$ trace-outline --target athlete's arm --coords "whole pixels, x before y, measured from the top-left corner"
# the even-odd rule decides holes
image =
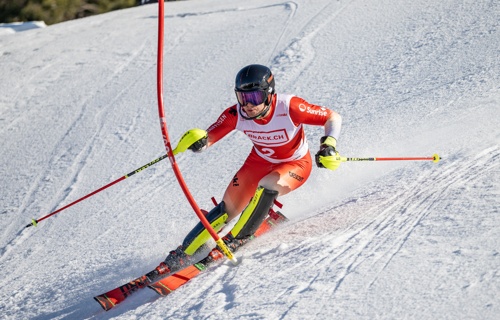
[[[213,123],[207,130],[208,136],[207,147],[208,147],[220,140],[230,132],[236,128],[237,120],[237,114],[236,105],[226,109],[219,117],[216,122]]]
[[[303,99],[298,97],[292,97],[290,101],[290,116],[292,120],[296,125],[303,124],[320,126],[324,126],[325,130],[325,136],[329,136],[334,137],[337,141],[340,134],[342,119],[338,113],[330,109],[309,103]]]

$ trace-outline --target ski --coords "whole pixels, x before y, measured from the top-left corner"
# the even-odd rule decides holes
[[[147,275],[144,275],[127,283],[109,291],[100,295],[93,297],[101,306],[106,312],[111,309],[123,301],[134,292],[145,287],[152,282],[148,280]]]
[[[123,301],[136,291],[143,288],[148,287],[163,296],[167,295],[186,283],[207,269],[211,265],[224,259],[223,253],[216,247],[204,258],[199,261],[180,270],[161,275],[157,275],[152,271],[123,285],[95,297],[94,298],[104,310],[108,311]],[[275,226],[288,220],[282,213],[278,211],[270,210],[270,214],[255,233],[253,237],[257,237],[271,230]],[[157,276],[152,276],[154,274]]]

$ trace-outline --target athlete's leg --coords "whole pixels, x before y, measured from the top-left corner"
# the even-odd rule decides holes
[[[193,255],[204,246],[206,242],[210,239],[210,235],[201,222],[199,222],[189,233],[185,238],[182,245],[175,250],[171,251],[164,261],[156,270],[157,273],[162,274],[168,272],[174,272],[179,270],[185,266],[194,262],[193,259]],[[228,216],[224,207],[224,202],[221,202],[206,215],[207,220],[208,220],[213,228],[216,232],[220,231],[225,224]]]
[[[274,164],[272,171],[262,178],[259,182],[259,186],[247,207],[243,211],[239,219],[228,235],[224,236],[224,241],[234,250],[252,236],[267,216],[277,196],[285,194],[303,185],[309,176],[312,168],[312,162],[309,152],[307,155],[300,159],[295,161],[279,164]]]
[[[273,170],[274,165],[259,157],[253,150],[227,187],[223,197],[229,221],[239,215],[245,208],[253,197],[256,190],[259,185],[259,181]]]
[[[195,254],[205,243],[205,242],[209,240],[211,236],[210,235],[201,222],[199,222],[189,233],[185,238],[182,245],[183,249],[186,254],[191,255]],[[228,216],[225,209],[224,202],[221,202],[206,215],[208,221],[216,232],[220,231],[224,226],[226,222]]]
[[[309,153],[299,160],[280,164],[272,164],[262,159],[252,151],[229,185],[220,204],[207,214],[207,218],[216,231],[220,230],[224,225],[243,211],[240,218],[231,231],[224,239],[227,243],[237,238],[239,245],[253,234],[264,220],[278,195],[283,195],[298,188],[306,181],[310,174],[312,166],[312,161]],[[172,265],[175,261],[182,261],[187,262],[192,255],[203,246],[210,236],[207,231],[200,222],[188,235],[181,246],[176,250],[172,251],[165,261],[171,270],[176,268]]]
[[[257,187],[259,180],[267,174],[272,169],[266,161],[259,157],[252,151],[240,169],[236,174],[230,183],[221,202],[205,216],[217,233],[224,225],[239,214],[249,202]],[[201,249],[210,238],[210,234],[200,222],[191,230],[184,240],[182,245],[168,255],[164,262],[170,271],[176,270],[184,265],[192,262],[191,258],[197,251]]]
[[[309,177],[312,170],[312,159],[309,152],[304,157],[298,160],[284,163],[277,166],[268,174],[259,181],[259,185],[265,188],[278,191],[280,196],[284,195],[302,186]]]

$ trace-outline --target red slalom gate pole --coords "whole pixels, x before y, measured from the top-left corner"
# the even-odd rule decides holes
[[[167,154],[176,177],[187,199],[203,225],[227,257],[235,264],[237,263],[236,258],[226,245],[220,238],[202,212],[194,199],[185,182],[178,166],[175,160],[168,133],[166,120],[163,103],[163,64],[164,14],[164,0],[158,0],[159,10],[158,17],[159,21],[158,26],[158,46],[157,69],[157,91],[159,115],[163,139]]]

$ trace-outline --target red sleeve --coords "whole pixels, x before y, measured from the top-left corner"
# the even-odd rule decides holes
[[[326,122],[330,117],[332,113],[332,110],[321,106],[311,104],[299,97],[293,96],[290,101],[290,116],[295,125],[303,124],[320,126],[324,126]]]
[[[236,128],[237,120],[237,113],[236,104],[224,110],[223,112],[219,117],[215,123],[214,123],[207,129],[209,145],[213,144],[222,138],[230,132]]]

